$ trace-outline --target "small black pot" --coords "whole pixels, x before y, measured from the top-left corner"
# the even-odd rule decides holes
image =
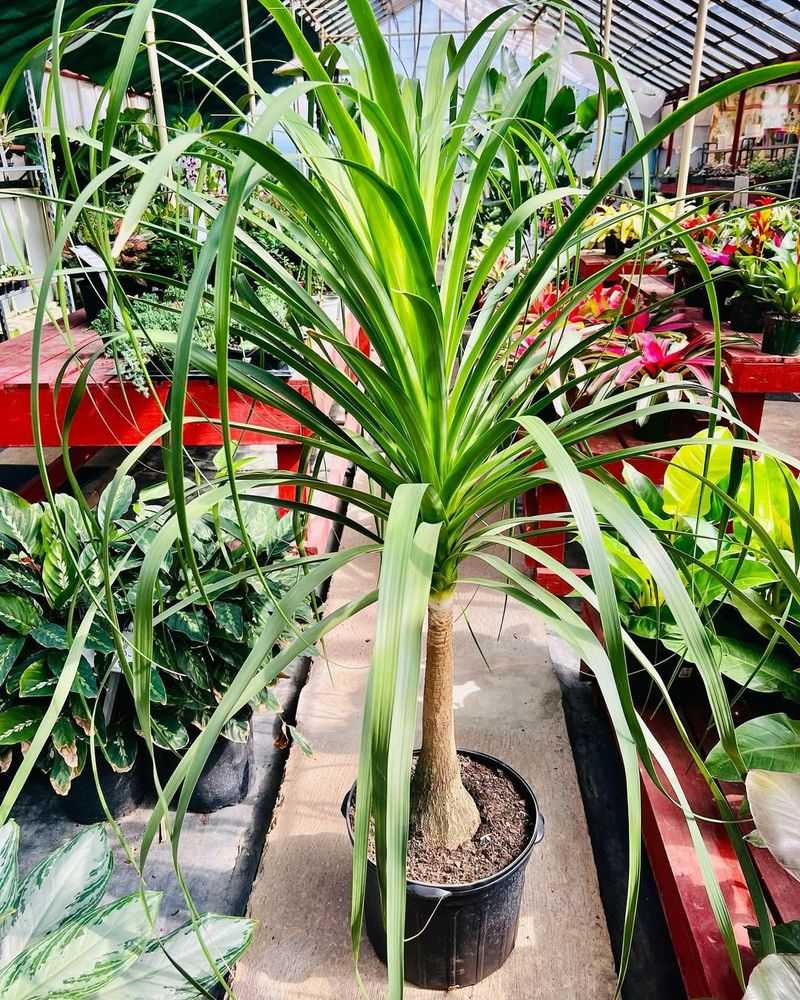
[[[245,743],[233,742],[221,737],[217,740],[205,764],[189,802],[189,811],[195,813],[211,813],[242,802],[249,793],[255,772],[254,741],[251,721],[249,737]],[[169,779],[177,764],[175,754],[164,750],[157,752],[157,763],[160,780],[164,783]]]
[[[768,314],[765,319],[762,346],[762,353],[786,356],[800,356],[800,316],[791,317]]]
[[[431,990],[447,990],[474,985],[498,970],[514,950],[526,868],[533,847],[543,839],[544,820],[533,791],[524,779],[506,763],[490,755],[474,751],[458,750],[459,754],[503,771],[511,779],[526,802],[534,827],[533,833],[520,855],[500,872],[478,881],[460,885],[445,885],[407,882],[405,945],[405,979],[415,985]],[[376,867],[368,860],[365,902],[365,920],[367,935],[380,960],[386,963],[387,949]],[[354,836],[349,816],[356,789],[355,783],[343,801],[342,808],[351,842]]]
[[[765,308],[763,303],[747,295],[740,295],[726,304],[732,330],[743,333],[757,334],[763,332],[765,320]]]
[[[606,255],[612,258],[617,258],[637,244],[638,240],[630,240],[626,242],[621,241],[615,234],[607,234],[604,238],[604,251]]]
[[[121,818],[132,812],[144,801],[150,788],[143,753],[139,752],[133,766],[128,772],[117,772],[112,769],[98,748],[96,756],[99,784],[111,815],[115,818]],[[104,821],[106,817],[98,794],[91,762],[87,760],[82,773],[73,780],[68,795],[60,800],[64,812],[74,823],[91,824]]]

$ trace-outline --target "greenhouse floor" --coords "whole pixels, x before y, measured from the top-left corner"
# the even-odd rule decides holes
[[[551,663],[544,629],[532,614],[509,603],[498,643],[497,636],[503,614],[503,598],[483,591],[469,603],[468,618],[492,669],[488,670],[464,622],[457,629],[456,659],[458,676],[456,722],[460,745],[500,755],[533,784],[545,817],[545,838],[533,852],[528,871],[516,949],[503,969],[477,987],[460,991],[466,1000],[539,996],[540,1000],[580,997],[602,1000],[613,995],[614,967],[594,862],[561,703],[561,691]],[[318,657],[299,701],[298,726],[315,751],[309,758],[295,750],[290,756],[283,787],[250,903],[250,912],[261,924],[253,947],[239,964],[234,987],[239,1000],[313,1000],[358,997],[349,946],[350,850],[339,806],[355,775],[362,700],[370,659],[375,617],[369,611],[334,632],[326,644],[330,666]],[[343,570],[333,581],[328,607],[336,607],[372,586],[377,567],[366,559]],[[365,942],[360,963],[368,997],[384,996],[384,970]],[[408,998],[430,996],[429,992],[409,989]],[[475,595],[465,587],[461,595],[465,604]],[[344,546],[354,541],[345,533]]]

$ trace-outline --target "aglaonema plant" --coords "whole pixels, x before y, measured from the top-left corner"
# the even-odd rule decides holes
[[[627,788],[630,864],[620,978],[626,973],[640,874],[640,760],[651,776],[685,811],[712,907],[737,976],[745,981],[730,916],[681,783],[632,701],[625,653],[636,648],[621,621],[601,528],[609,524],[648,565],[702,678],[717,736],[737,773],[744,773],[731,713],[705,623],[656,532],[602,475],[582,442],[630,419],[630,411],[660,413],[659,404],[640,405],[654,390],[640,385],[572,411],[568,398],[581,379],[564,380],[552,391],[551,378],[570,358],[553,350],[562,327],[550,312],[528,322],[528,304],[547,284],[572,271],[593,212],[639,161],[691,116],[734,93],[800,70],[800,64],[764,67],[716,85],[667,116],[588,189],[557,186],[550,156],[520,115],[548,59],[541,55],[489,120],[476,110],[482,81],[515,17],[501,9],[480,22],[458,49],[448,36],[435,40],[422,82],[399,76],[367,0],[348,0],[361,45],[339,47],[344,77],[334,82],[289,12],[278,0],[262,0],[294,50],[307,78],[275,96],[263,95],[264,111],[249,127],[176,134],[156,156],[133,160],[114,148],[115,119],[153,0],[136,3],[110,90],[104,127],[85,139],[98,151],[92,180],[71,198],[43,279],[49,282],[72,230],[84,213],[103,213],[102,188],[115,171],[133,166],[142,174],[106,259],[114,282],[114,260],[160,189],[186,201],[211,221],[187,288],[178,336],[161,339],[174,353],[173,384],[165,424],[126,459],[111,486],[112,495],[139,454],[169,429],[170,517],[154,539],[140,569],[131,658],[124,671],[134,697],[145,742],[152,751],[148,681],[153,657],[153,593],[161,561],[174,544],[181,546],[188,587],[202,596],[204,586],[192,557],[191,525],[228,497],[241,525],[241,499],[275,502],[258,491],[265,484],[294,483],[299,527],[318,493],[331,493],[370,517],[366,544],[328,557],[298,557],[305,573],[284,597],[199,737],[162,791],[141,845],[142,864],[162,820],[177,850],[183,817],[205,758],[227,722],[291,657],[367,604],[378,600],[377,634],[364,711],[355,826],[352,922],[353,949],[358,954],[371,823],[387,933],[390,993],[402,995],[406,857],[409,824],[441,849],[463,844],[477,830],[478,812],[459,775],[453,709],[454,596],[469,556],[488,570],[470,581],[520,600],[566,638],[593,668],[619,741]],[[228,392],[232,387],[284,411],[308,427],[307,448],[351,463],[362,475],[352,487],[329,484],[315,463],[294,474],[247,473],[234,462]],[[188,490],[182,474],[189,368],[203,370],[217,381],[227,480]],[[591,573],[591,585],[554,563],[539,546],[543,529],[524,530],[512,507],[520,493],[553,480],[563,488]],[[268,656],[288,616],[320,583],[363,552],[382,552],[377,590],[305,627],[279,656]],[[490,172],[515,146],[520,139],[542,167],[543,189],[525,200],[519,198],[475,267],[474,234]],[[606,639],[602,645],[568,606],[496,554],[498,545],[549,564],[598,609]],[[266,369],[228,359],[231,326],[247,330],[250,342],[307,378],[315,393],[339,405],[350,418],[344,426]],[[278,244],[315,273],[353,315],[372,345],[368,356],[357,350],[306,289],[265,247]],[[767,907],[732,813],[682,726],[666,686],[662,696],[718,804],[748,881],[767,950],[773,947]],[[227,198],[217,200],[181,186],[169,166],[188,149],[201,160],[228,165]],[[682,237],[705,281],[711,273],[676,222],[651,213],[645,190],[642,238],[622,263]],[[625,81],[602,56],[587,24],[568,8],[596,68],[601,96],[612,79],[639,123]],[[718,324],[714,376],[702,405],[691,398],[682,408],[711,414],[711,432],[720,409],[721,349]],[[427,621],[421,751],[411,779],[423,633]],[[215,310],[215,352],[201,347],[194,338],[197,316],[209,300]],[[557,222],[532,258],[521,251],[541,212],[553,212]],[[479,304],[486,277],[509,243],[515,243],[515,262]],[[299,163],[288,160],[269,139],[278,123],[294,143]],[[610,269],[565,291],[564,310],[610,274]],[[319,128],[291,108],[302,96],[314,100]],[[790,591],[800,590],[793,570],[778,551],[771,552]],[[266,284],[285,307],[280,319],[257,294]],[[562,418],[546,422],[553,393],[566,401]],[[700,471],[701,489],[718,488]],[[658,686],[659,673],[637,652]]]

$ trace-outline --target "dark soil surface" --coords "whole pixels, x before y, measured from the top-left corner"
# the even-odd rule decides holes
[[[476,802],[482,822],[472,840],[455,850],[449,851],[426,846],[421,837],[412,833],[409,838],[407,861],[407,878],[411,881],[449,885],[466,884],[491,876],[506,867],[521,853],[532,835],[535,818],[529,815],[527,804],[509,777],[503,771],[460,755],[459,759],[464,785]],[[374,848],[370,842],[370,858],[374,861]]]

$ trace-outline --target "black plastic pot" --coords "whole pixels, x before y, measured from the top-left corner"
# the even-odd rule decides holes
[[[233,742],[221,737],[216,741],[199,778],[189,803],[189,811],[195,813],[210,813],[240,803],[248,796],[255,771],[254,744],[251,722],[249,739],[244,743]],[[167,781],[177,765],[177,758],[173,752],[159,750],[156,757],[159,776],[162,783]]]
[[[504,762],[490,755],[474,751],[459,750],[460,754],[501,770],[511,779],[526,802],[534,828],[531,837],[518,857],[498,873],[473,883],[458,885],[443,885],[407,881],[405,943],[405,979],[415,985],[432,990],[447,990],[474,985],[498,970],[505,962],[515,945],[526,867],[533,847],[541,841],[544,833],[544,820],[533,791],[524,779]],[[365,903],[365,920],[367,935],[378,957],[385,963],[387,957],[386,938],[382,917],[376,867],[368,861]],[[354,837],[349,815],[356,790],[354,784],[343,801],[342,808],[351,842]]]
[[[127,772],[114,772],[98,749],[96,756],[99,784],[111,815],[115,818],[124,817],[137,808],[147,796],[150,786],[144,761],[144,754],[140,752],[133,767]],[[101,806],[91,762],[87,760],[82,773],[72,781],[69,794],[60,800],[65,813],[74,823],[89,824],[104,821],[107,817]]]
[[[727,304],[730,324],[734,331],[744,333],[760,333],[764,330],[765,316],[764,305],[757,300],[748,296],[743,295],[735,298]]]
[[[615,234],[607,234],[604,238],[604,251],[606,255],[612,258],[617,258],[633,247],[639,241],[634,239],[623,242]]]
[[[762,353],[786,356],[800,356],[800,316],[790,317],[770,314],[765,317],[762,345]]]

